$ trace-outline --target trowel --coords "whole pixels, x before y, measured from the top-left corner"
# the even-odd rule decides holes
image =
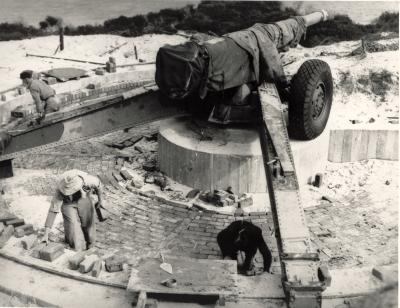
[[[166,263],[164,257],[162,253],[160,253],[161,258],[162,262],[160,265],[160,268],[165,271],[169,273],[170,274],[174,273],[173,272],[172,269],[172,265],[168,263]]]

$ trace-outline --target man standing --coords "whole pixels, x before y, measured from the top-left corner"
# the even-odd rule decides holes
[[[22,79],[23,85],[27,87],[30,92],[32,96],[36,106],[36,110],[39,115],[38,122],[40,123],[45,117],[46,113],[58,111],[60,107],[60,103],[55,94],[55,90],[41,80],[35,79],[33,77],[33,70],[26,70],[20,73],[20,79]]]
[[[48,235],[54,223],[56,215],[61,211],[63,216],[65,239],[69,246],[78,251],[88,249],[94,246],[96,238],[96,232],[94,216],[95,208],[103,207],[103,203],[102,184],[98,178],[79,170],[71,170],[62,174],[58,184],[58,188],[52,200],[47,216],[45,224],[45,232],[42,241],[48,242]]]

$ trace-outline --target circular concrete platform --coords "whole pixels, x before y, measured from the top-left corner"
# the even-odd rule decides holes
[[[177,182],[202,190],[226,189],[230,186],[235,193],[242,193],[246,192],[255,193],[266,192],[266,179],[258,133],[255,127],[241,127],[233,128],[219,127],[210,123],[195,121],[186,117],[171,119],[159,129],[159,146],[158,159],[160,170]]]

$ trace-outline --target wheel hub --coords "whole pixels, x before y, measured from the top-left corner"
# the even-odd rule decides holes
[[[325,106],[325,88],[323,83],[322,82],[317,85],[317,86],[314,92],[312,102],[312,119],[316,119],[321,115],[323,110]]]

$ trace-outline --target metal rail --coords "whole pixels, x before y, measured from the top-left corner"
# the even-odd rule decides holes
[[[326,287],[325,281],[319,279],[319,259],[318,255],[311,245],[310,237],[303,209],[300,198],[299,187],[295,170],[294,162],[282,109],[282,105],[275,84],[265,83],[258,88],[263,119],[263,124],[260,129],[260,140],[264,158],[268,189],[275,227],[277,231],[278,245],[282,270],[282,282],[286,295],[288,307],[293,308],[321,308],[321,293]]]

